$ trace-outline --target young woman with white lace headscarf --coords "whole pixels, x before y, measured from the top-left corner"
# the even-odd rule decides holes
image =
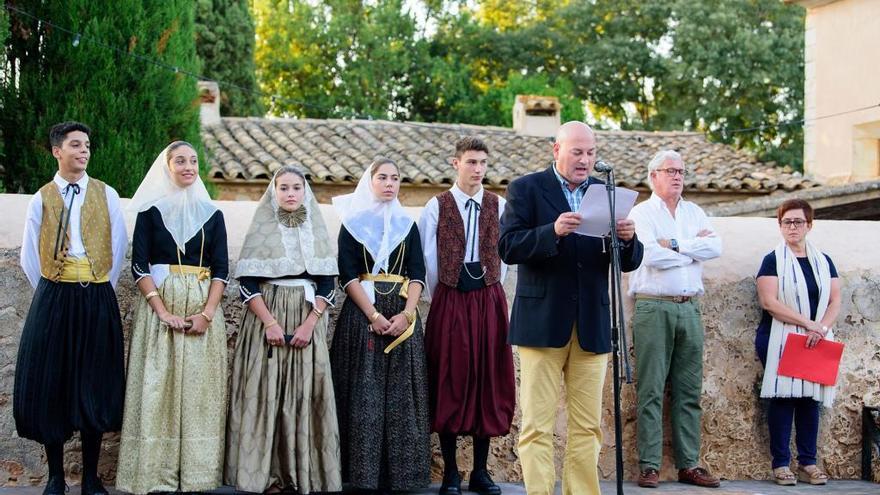
[[[348,296],[341,309],[331,348],[331,361],[339,421],[343,480],[362,490],[411,491],[428,486],[430,474],[430,456],[427,377],[423,332],[416,309],[425,281],[425,266],[418,228],[397,199],[401,176],[393,161],[381,158],[375,160],[360,180],[354,193],[332,199],[335,209],[342,221],[338,242],[340,281]]]
[[[303,173],[294,167],[284,166],[277,171],[257,207],[236,266],[241,296],[247,308],[242,314],[235,350],[227,430],[225,481],[240,491],[270,493],[295,490],[300,494],[341,491],[338,427],[328,348],[329,315],[325,315],[334,300],[337,262],[321,212]]]
[[[212,202],[200,178],[197,153],[190,143],[179,141],[172,143],[159,154],[129,204],[129,212],[138,214],[132,244],[132,273],[142,297],[136,302],[130,344],[124,415],[116,487],[123,491],[141,494],[156,491],[207,491],[221,485],[225,430],[227,377],[225,320],[220,305],[228,276],[227,236],[223,215]]]

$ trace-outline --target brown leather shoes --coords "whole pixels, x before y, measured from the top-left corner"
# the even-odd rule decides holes
[[[690,469],[680,469],[678,473],[679,482],[703,487],[716,488],[720,486],[720,480],[712,475],[705,469],[701,467],[695,467]]]
[[[659,484],[659,472],[655,469],[649,468],[642,471],[641,472],[638,478],[638,486],[646,488],[657,488]]]

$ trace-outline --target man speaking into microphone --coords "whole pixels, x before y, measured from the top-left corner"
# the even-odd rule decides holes
[[[566,449],[563,471],[563,495],[591,495],[600,493],[597,465],[601,441],[602,396],[608,355],[611,349],[608,283],[611,252],[609,239],[572,235],[582,221],[577,212],[587,187],[603,182],[590,176],[596,164],[597,151],[595,135],[590,127],[581,122],[572,121],[560,126],[553,147],[554,163],[545,170],[527,175],[511,182],[507,191],[507,205],[501,219],[499,250],[502,260],[509,265],[517,264],[517,284],[510,322],[509,343],[516,345],[520,357],[522,421],[518,447],[526,490],[531,495],[552,495],[555,486],[554,429],[560,387],[564,379],[568,414]],[[635,224],[631,219],[616,222],[616,232],[622,243],[620,257],[623,272],[633,271],[640,265],[643,249],[635,234]]]

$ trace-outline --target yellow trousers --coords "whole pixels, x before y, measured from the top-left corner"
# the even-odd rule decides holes
[[[582,350],[578,342],[577,335],[575,331],[567,346],[560,348],[518,347],[521,376],[520,401],[523,414],[518,448],[526,490],[529,495],[553,495],[556,479],[554,460],[554,431],[560,388],[563,378],[566,390],[567,430],[566,447],[563,470],[562,495],[599,495],[598,458],[602,440],[601,425],[602,395],[607,365],[607,354],[596,354]]]

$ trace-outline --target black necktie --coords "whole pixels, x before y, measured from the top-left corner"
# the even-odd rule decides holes
[[[479,203],[472,199],[468,199],[465,205],[465,208],[468,214],[467,217],[466,234],[465,238],[466,242],[466,247],[469,241],[471,245],[471,262],[473,262],[475,254],[477,233],[477,227],[476,223],[481,207]]]
[[[76,196],[81,191],[80,186],[76,183],[69,183],[65,187],[63,193],[65,197],[70,193],[70,198],[67,207],[67,214],[65,219],[62,211],[62,218],[59,224],[56,238],[54,254],[54,258],[57,259],[58,252],[61,239],[62,232],[67,232],[70,222],[72,210],[72,204]]]

